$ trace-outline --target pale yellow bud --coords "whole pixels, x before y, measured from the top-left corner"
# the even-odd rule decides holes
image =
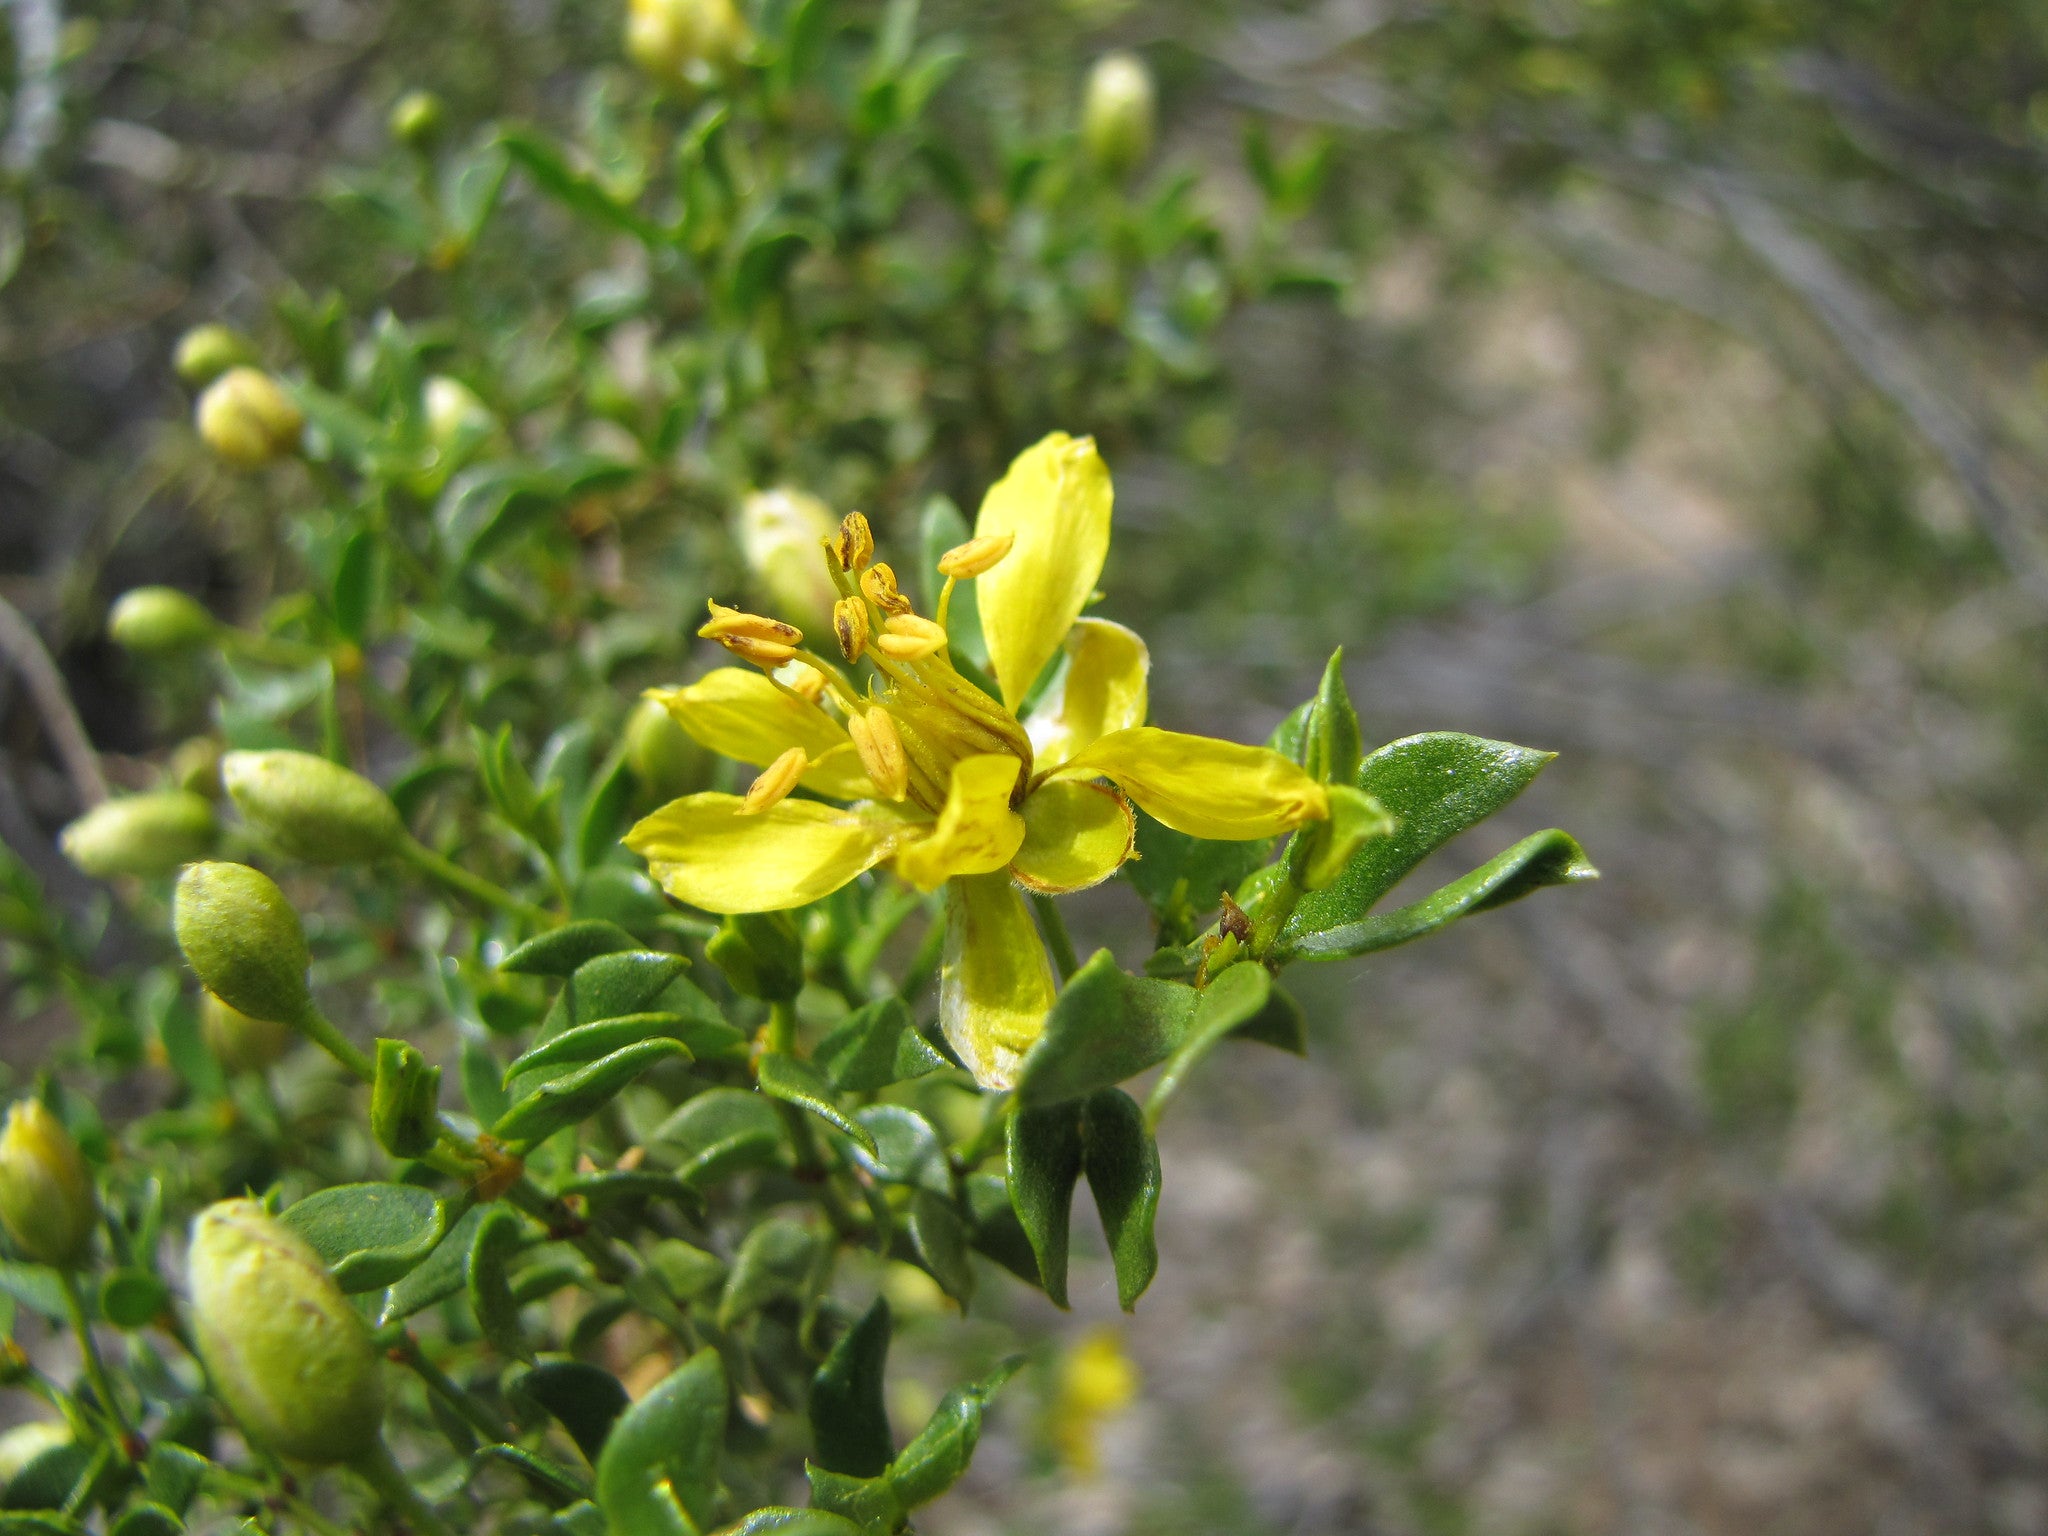
[[[128,590],[117,599],[108,612],[107,636],[125,650],[141,654],[162,654],[192,649],[209,644],[219,631],[218,623],[204,606],[184,592],[165,586],[149,586]]]
[[[839,600],[834,606],[833,623],[835,635],[842,653],[849,662],[858,661],[865,650],[870,637],[871,622],[867,603],[860,597],[848,597]]]
[[[236,366],[217,377],[200,396],[195,409],[196,426],[203,441],[224,460],[241,467],[258,467],[296,452],[304,426],[304,416],[295,402],[270,375],[249,366]]]
[[[317,1465],[359,1461],[376,1445],[385,1403],[380,1358],[367,1325],[308,1243],[252,1200],[228,1200],[207,1208],[193,1221],[188,1267],[194,1341],[212,1384],[251,1444],[273,1454]]]
[[[625,48],[636,65],[664,84],[698,90],[714,82],[717,76],[737,62],[750,42],[750,33],[730,0],[630,0]]]
[[[886,709],[875,707],[849,716],[846,727],[865,771],[882,798],[901,801],[907,796],[909,770],[907,756],[894,719]]]
[[[121,797],[103,802],[62,829],[59,846],[71,863],[83,872],[100,880],[123,876],[151,877],[167,874],[210,851],[218,829],[212,803],[203,797],[179,788]]]
[[[39,1099],[24,1099],[11,1107],[0,1140],[0,1222],[21,1252],[33,1262],[64,1268],[74,1267],[84,1258],[97,1216],[97,1203],[91,1175],[72,1135]]]
[[[173,357],[173,368],[186,383],[195,387],[203,387],[232,367],[253,362],[256,354],[248,341],[226,325],[208,322],[188,330],[178,341]]]
[[[702,787],[708,760],[708,752],[679,726],[660,698],[643,698],[629,718],[625,730],[625,758],[631,771],[648,793],[674,799]]]
[[[792,747],[784,752],[755,779],[743,799],[739,813],[749,815],[758,814],[781,802],[795,787],[808,766],[808,757],[801,747]]]
[[[938,624],[913,614],[905,613],[892,616],[886,621],[884,633],[873,638],[874,647],[884,655],[899,661],[915,661],[935,653],[947,644],[946,631]]]
[[[242,815],[284,853],[311,863],[333,865],[368,862],[392,851],[407,835],[395,805],[381,788],[353,771],[314,754],[281,750],[265,752],[231,752],[222,759],[221,772],[225,788]]]
[[[432,148],[440,136],[445,125],[445,111],[440,98],[430,91],[414,90],[401,97],[390,112],[387,125],[393,138],[410,148],[422,151]]]
[[[1090,162],[1107,175],[1122,178],[1136,168],[1150,153],[1155,129],[1156,101],[1152,75],[1143,60],[1133,53],[1115,52],[1100,58],[1089,73],[1082,118],[1082,140]]]
[[[423,385],[422,401],[429,438],[442,454],[455,454],[482,441],[495,429],[496,421],[488,406],[470,387],[459,380],[445,375],[433,375]]]
[[[803,663],[795,663],[780,680],[793,691],[813,703],[819,702],[827,689],[827,678],[816,668]]]
[[[829,508],[815,497],[786,487],[746,496],[734,519],[739,551],[758,591],[771,611],[790,614],[807,626],[822,623],[838,597],[820,553],[821,544],[833,536],[835,524]]]
[[[969,579],[985,573],[1005,558],[1015,543],[1014,532],[974,538],[947,551],[937,562],[938,573],[948,578]]]

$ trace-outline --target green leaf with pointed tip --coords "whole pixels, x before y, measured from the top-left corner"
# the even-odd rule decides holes
[[[7,1482],[0,1500],[8,1509],[57,1511],[65,1507],[93,1471],[94,1455],[92,1447],[75,1441],[51,1446],[34,1455]]]
[[[1550,753],[1456,733],[1430,733],[1402,739],[1379,748],[1363,760],[1351,783],[1374,798],[1398,823],[1391,835],[1366,842],[1332,883],[1301,898],[1284,934],[1288,940],[1355,923],[1424,858],[1452,838],[1494,815],[1518,796],[1555,756]]]
[[[831,1086],[812,1063],[778,1052],[763,1055],[757,1063],[757,1078],[761,1092],[767,1096],[802,1109],[819,1118],[869,1152],[876,1150],[874,1140],[865,1127],[850,1117],[834,1103]]]
[[[625,1047],[653,1038],[682,1039],[683,1015],[671,1012],[641,1012],[579,1025],[549,1039],[520,1055],[503,1070],[502,1079],[507,1085],[519,1076],[593,1061]]]
[[[520,944],[498,964],[500,970],[522,974],[567,978],[587,962],[603,955],[638,950],[641,943],[616,924],[603,920],[573,921]]]
[[[832,1030],[813,1050],[811,1060],[822,1070],[833,1087],[846,1092],[873,1091],[941,1069],[947,1062],[916,1030],[907,1006],[893,995],[861,1007]]]
[[[1167,1103],[1193,1069],[1221,1040],[1261,1014],[1272,996],[1272,978],[1263,966],[1253,962],[1241,962],[1221,971],[1201,992],[1187,1032],[1155,1082],[1144,1109],[1147,1127],[1156,1127]]]
[[[501,1443],[485,1446],[475,1453],[474,1461],[497,1461],[509,1466],[523,1477],[538,1498],[555,1509],[589,1499],[592,1491],[582,1478],[570,1470],[519,1446]]]
[[[319,1254],[344,1292],[355,1293],[379,1289],[397,1282],[424,1263],[446,1234],[448,1209],[428,1191],[414,1186],[389,1183],[361,1183],[335,1186],[310,1195],[283,1211],[279,1219],[299,1233]]]
[[[951,1200],[922,1189],[913,1192],[909,1209],[908,1229],[911,1243],[922,1265],[946,1294],[965,1308],[971,1301],[974,1288],[974,1273],[969,1258],[968,1230]]]
[[[818,1238],[809,1226],[786,1220],[769,1220],[751,1229],[735,1254],[717,1312],[719,1326],[726,1329],[777,1297],[798,1294],[818,1252]]]
[[[1103,1225],[1116,1273],[1120,1306],[1130,1312],[1156,1274],[1159,1263],[1154,1231],[1161,1175],[1157,1146],[1135,1101],[1117,1089],[1098,1092],[1084,1101],[1081,1127],[1084,1146],[1083,1167]]]
[[[1234,1031],[1233,1038],[1264,1044],[1304,1058],[1307,1054],[1307,1022],[1300,1003],[1276,981],[1270,988],[1265,1006],[1257,1014]]]
[[[636,950],[598,956],[580,965],[566,981],[539,1032],[541,1038],[548,1038],[574,1026],[644,1011],[690,966],[686,957],[656,951]]]
[[[1007,1182],[1012,1207],[1038,1261],[1039,1282],[1049,1298],[1062,1309],[1068,1306],[1066,1284],[1070,1215],[1073,1191],[1082,1170],[1083,1148],[1080,1104],[1069,1101],[1043,1110],[1018,1109],[1010,1120],[1007,1148]]]
[[[41,1316],[56,1321],[63,1321],[69,1318],[69,1307],[61,1278],[57,1271],[46,1266],[10,1260],[0,1261],[0,1293]]]
[[[855,1151],[855,1160],[877,1180],[925,1189],[944,1198],[951,1195],[951,1177],[940,1136],[929,1120],[912,1109],[896,1105],[873,1105],[857,1111],[857,1119],[872,1137],[867,1148]]]
[[[615,227],[651,246],[663,240],[663,231],[629,204],[617,199],[597,176],[572,166],[552,141],[538,131],[522,127],[501,129],[499,142],[514,162],[525,171],[541,191],[585,219]]]
[[[1222,894],[1233,892],[1271,857],[1273,839],[1219,842],[1199,840],[1164,825],[1138,809],[1135,856],[1121,867],[1120,875],[1138,891],[1159,924],[1159,941],[1168,947],[1187,943],[1200,929],[1200,920],[1218,908]]]
[[[426,1260],[391,1287],[380,1313],[379,1327],[416,1313],[462,1291],[465,1284],[469,1257],[477,1229],[493,1208],[481,1205],[473,1206],[456,1221]]]
[[[813,1377],[808,1405],[816,1463],[830,1471],[869,1479],[885,1471],[895,1453],[883,1396],[884,1376],[892,1324],[887,1300],[879,1295],[865,1314],[838,1341]]]
[[[0,1513],[0,1536],[82,1536],[86,1528],[78,1522],[53,1512],[12,1512]]]
[[[651,1536],[672,1529],[672,1515],[656,1492],[664,1482],[697,1529],[709,1529],[713,1519],[718,1457],[724,1438],[728,1406],[725,1368],[715,1348],[699,1351],[634,1404],[613,1425],[596,1466],[596,1498],[613,1531],[624,1536]]]
[[[501,1118],[510,1106],[511,1101],[503,1086],[503,1076],[497,1060],[482,1041],[465,1037],[460,1048],[459,1074],[466,1102],[480,1124],[489,1125]]]
[[[772,1507],[756,1510],[721,1536],[859,1536],[864,1528],[843,1516],[819,1509],[803,1509],[784,1507]]]
[[[772,1104],[759,1094],[744,1090],[719,1088],[700,1093],[685,1103],[654,1132],[653,1143],[676,1156],[675,1175],[684,1182],[698,1187],[737,1171],[776,1166],[788,1157],[782,1124]]]
[[[814,1507],[846,1520],[867,1536],[885,1536],[899,1529],[904,1512],[895,1497],[886,1477],[862,1478],[837,1473],[813,1463],[807,1463],[805,1468]]]
[[[594,1466],[613,1424],[629,1405],[628,1394],[615,1376],[596,1366],[577,1360],[552,1360],[539,1363],[518,1377],[514,1389],[530,1397],[561,1423]]]
[[[934,1500],[948,1490],[966,1470],[978,1440],[987,1401],[1021,1367],[1022,1358],[1012,1358],[976,1385],[950,1390],[925,1427],[892,1462],[885,1478],[899,1506],[906,1511]]]
[[[150,1499],[182,1517],[196,1495],[211,1466],[207,1459],[179,1444],[159,1439],[151,1445],[144,1469],[144,1485]]]
[[[1363,743],[1359,721],[1342,677],[1342,647],[1332,653],[1303,725],[1302,756],[1305,770],[1323,783],[1349,784],[1363,759]]]
[[[703,1195],[672,1175],[643,1169],[630,1170],[612,1170],[574,1177],[561,1183],[555,1191],[558,1196],[583,1198],[591,1203],[594,1211],[609,1203],[628,1200],[660,1199],[669,1201],[694,1214],[701,1214],[705,1208]]]
[[[997,1174],[975,1174],[964,1181],[963,1188],[969,1216],[969,1237],[973,1248],[1031,1285],[1043,1286],[1037,1257],[1012,1205],[1006,1180]]]
[[[466,1278],[467,1292],[482,1333],[495,1349],[509,1358],[531,1359],[531,1353],[520,1319],[520,1306],[509,1280],[509,1263],[525,1244],[521,1220],[509,1210],[492,1209],[477,1230],[470,1252]]]
[[[1285,942],[1281,951],[1285,959],[1328,960],[1370,953],[1424,937],[1467,915],[1506,904],[1545,886],[1574,884],[1595,879],[1598,873],[1576,841],[1561,830],[1549,829],[1524,839],[1476,870],[1411,905],[1336,928],[1306,933]]]
[[[492,1127],[492,1134],[504,1142],[532,1144],[591,1116],[649,1067],[664,1059],[690,1057],[687,1048],[673,1039],[653,1039],[623,1048],[538,1089],[534,1094],[518,1102]]]
[[[108,1536],[177,1536],[186,1529],[184,1523],[173,1511],[151,1501],[139,1501],[132,1504],[108,1525]]]
[[[1069,1100],[1125,1080],[1165,1059],[1181,1043],[1192,1019],[1198,996],[1193,988],[1180,983],[1130,975],[1119,969],[1108,950],[1096,951],[1058,994],[1041,1036],[1023,1060],[1016,1086],[1017,1102],[1035,1108]]]

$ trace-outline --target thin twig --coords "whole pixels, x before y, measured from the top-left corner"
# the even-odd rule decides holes
[[[24,678],[56,751],[70,779],[82,809],[88,809],[105,801],[110,794],[96,754],[58,669],[32,625],[9,601],[0,597],[0,652]]]

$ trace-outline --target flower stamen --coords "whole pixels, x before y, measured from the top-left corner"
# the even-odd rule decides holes
[[[874,541],[870,525],[864,515],[856,511],[848,514],[843,521],[833,552],[842,570],[857,575],[865,570],[872,558],[874,547]]]
[[[742,800],[740,815],[755,815],[770,809],[789,795],[809,765],[807,754],[801,747],[791,747],[779,756],[752,783]]]
[[[850,664],[859,661],[869,642],[871,631],[871,621],[867,602],[859,597],[844,597],[835,604],[833,618],[835,635],[842,653]]]
[[[949,550],[938,559],[937,568],[940,574],[950,579],[969,579],[985,573],[1005,558],[1015,544],[1014,532],[974,538]]]
[[[848,716],[847,728],[864,769],[882,797],[894,801],[904,800],[908,792],[910,766],[901,736],[890,712],[879,706]]]
[[[883,633],[873,638],[873,646],[884,655],[901,662],[915,662],[932,655],[947,645],[946,631],[934,622],[905,611],[887,618]]]
[[[885,614],[894,616],[911,614],[913,606],[910,600],[900,590],[892,567],[884,562],[877,562],[862,572],[860,579],[861,589],[869,601]]]

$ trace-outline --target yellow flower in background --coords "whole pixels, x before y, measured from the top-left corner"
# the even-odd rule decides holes
[[[1138,1395],[1141,1382],[1137,1366],[1123,1350],[1120,1336],[1114,1329],[1104,1328],[1088,1332],[1060,1361],[1050,1419],[1052,1444],[1062,1465],[1076,1477],[1092,1477],[1100,1470],[1099,1439],[1103,1424],[1129,1407]]]
[[[935,619],[920,617],[875,549],[866,518],[851,513],[822,555],[837,592],[833,631],[843,661],[873,668],[868,684],[807,648],[795,626],[715,605],[702,633],[758,668],[720,668],[688,687],[654,692],[688,734],[715,751],[765,770],[746,795],[702,793],[676,800],[638,823],[625,838],[672,897],[713,913],[747,913],[805,906],[882,864],[923,891],[946,888],[948,928],[940,985],[940,1022],[949,1043],[983,1086],[1006,1089],[1039,1033],[1057,990],[1045,950],[1019,889],[1048,896],[1082,890],[1110,877],[1134,852],[1134,802],[1171,829],[1209,840],[1265,839],[1330,815],[1326,788],[1278,752],[1145,726],[1149,654],[1140,636],[1110,621],[1082,617],[1109,553],[1111,478],[1092,441],[1055,433],[1020,455],[982,503],[973,539],[941,558],[944,585]],[[953,663],[945,626],[953,589],[974,579],[995,695]],[[1032,701],[1042,673],[1062,657],[1065,665]],[[788,798],[798,786],[824,800]]]

